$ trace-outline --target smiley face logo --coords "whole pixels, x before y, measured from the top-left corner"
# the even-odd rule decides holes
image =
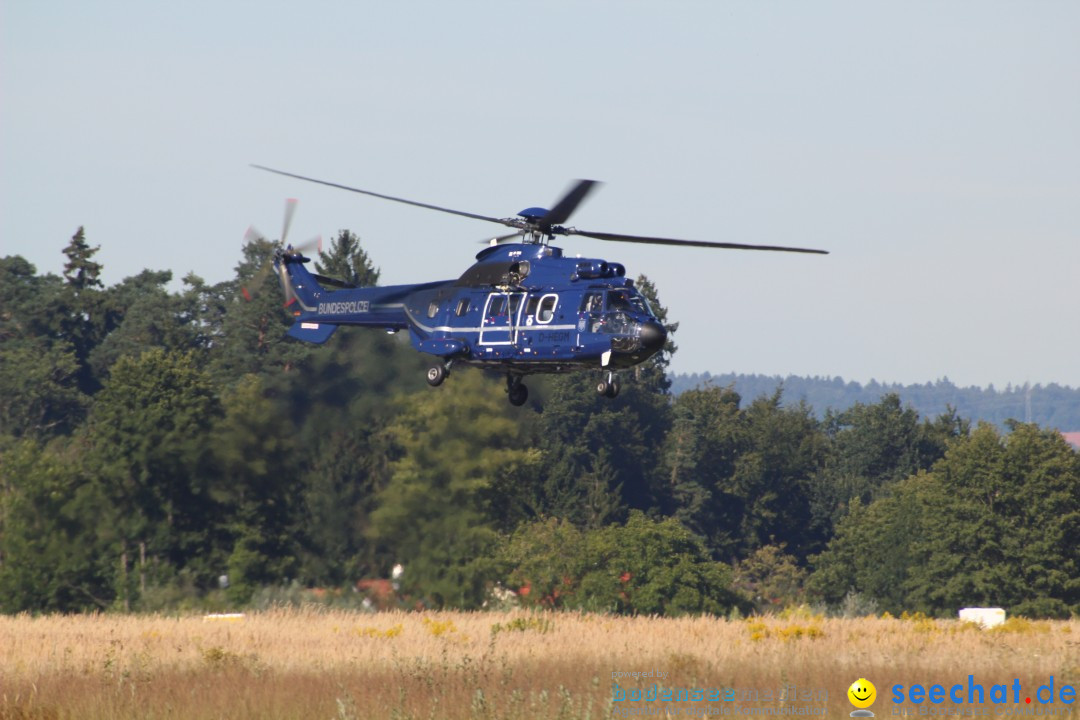
[[[864,678],[860,678],[852,683],[847,692],[849,699],[853,706],[862,709],[870,707],[876,699],[876,688],[872,683]]]

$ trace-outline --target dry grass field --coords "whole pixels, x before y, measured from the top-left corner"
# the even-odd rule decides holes
[[[582,614],[475,613],[400,613],[366,614],[312,609],[267,611],[232,621],[187,617],[100,615],[96,616],[0,617],[0,718],[465,718],[602,718],[637,713],[677,715],[745,714],[738,709],[805,707],[821,716],[846,717],[852,709],[844,693],[853,680],[866,676],[878,685],[877,717],[892,715],[888,689],[895,683],[966,683],[970,673],[985,687],[1019,679],[1028,694],[1054,676],[1056,684],[1080,684],[1080,628],[1077,623],[1012,620],[1000,629],[985,631],[955,622],[920,619],[823,619],[808,614],[732,621],[712,618],[624,618]],[[689,688],[735,688],[736,700],[714,702],[613,702],[613,673],[665,672],[660,685]],[[622,690],[651,686],[656,677],[618,679]]]

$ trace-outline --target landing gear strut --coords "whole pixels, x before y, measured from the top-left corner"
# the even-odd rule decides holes
[[[619,393],[621,386],[617,377],[613,372],[609,371],[606,377],[597,384],[596,389],[598,394],[610,398],[615,398]]]
[[[528,389],[521,380],[520,376],[509,374],[507,376],[507,389],[509,402],[515,406],[521,406],[527,401],[528,395]]]

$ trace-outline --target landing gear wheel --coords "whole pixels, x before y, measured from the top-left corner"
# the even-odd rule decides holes
[[[515,406],[521,406],[528,400],[528,389],[521,381],[521,377],[509,374],[507,376],[507,390],[509,402]]]
[[[597,393],[602,396],[610,398],[615,398],[619,393],[621,386],[617,378],[613,373],[609,373],[608,377],[599,381],[596,387]]]
[[[519,382],[508,389],[509,401],[513,406],[520,406],[524,405],[528,398],[528,389],[524,384]]]
[[[426,380],[428,384],[434,387],[441,385],[448,375],[448,371],[445,365],[439,364],[429,368],[426,374]]]

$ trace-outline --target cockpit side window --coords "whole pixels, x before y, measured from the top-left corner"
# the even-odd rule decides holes
[[[456,315],[460,317],[464,316],[468,311],[470,304],[470,299],[467,297],[460,299],[457,305],[456,311]]]
[[[589,292],[584,296],[581,308],[581,311],[587,313],[597,313],[602,311],[603,307],[603,294],[598,292]]]

